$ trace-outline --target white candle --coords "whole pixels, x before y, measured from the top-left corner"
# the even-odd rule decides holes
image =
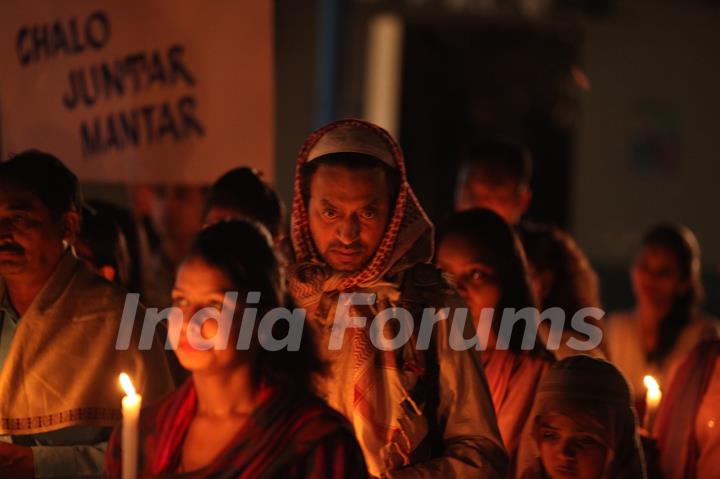
[[[123,418],[122,429],[122,479],[135,479],[137,475],[138,461],[138,423],[142,397],[136,391],[129,376],[124,373],[120,373],[119,380],[121,385],[126,394],[122,399],[122,414]]]
[[[644,382],[646,389],[646,393],[644,425],[646,429],[650,429],[656,413],[662,398],[662,393],[656,379],[649,375],[644,376]]]

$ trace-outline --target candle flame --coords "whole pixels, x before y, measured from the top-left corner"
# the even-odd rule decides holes
[[[655,392],[659,392],[660,390],[659,385],[654,377],[649,375],[645,375],[643,380],[645,387],[649,390],[647,391]]]
[[[123,372],[119,376],[119,381],[122,388],[127,396],[134,396],[137,394],[134,386],[130,378],[127,374]]]

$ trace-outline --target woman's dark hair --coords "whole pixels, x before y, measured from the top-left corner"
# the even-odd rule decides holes
[[[528,262],[537,272],[550,271],[553,275],[553,283],[546,298],[536,298],[543,310],[552,307],[561,307],[566,314],[571,316],[581,309],[588,307],[600,307],[600,302],[598,278],[596,273],[585,255],[568,233],[556,227],[531,223],[521,223],[517,230],[523,245]]]
[[[260,172],[249,167],[240,167],[229,171],[222,175],[211,187],[205,210],[205,215],[212,207],[222,207],[238,211],[246,217],[261,223],[266,227],[273,237],[278,237],[283,231],[284,207],[277,194],[271,187],[262,180]]]
[[[648,353],[648,361],[653,363],[660,364],[665,360],[674,347],[680,332],[690,321],[693,313],[703,299],[704,293],[701,278],[701,253],[698,241],[692,231],[685,226],[672,224],[659,224],[650,229],[645,235],[642,241],[642,247],[659,247],[668,249],[674,254],[677,260],[681,276],[688,284],[687,290],[676,298],[668,313],[662,320],[659,327],[658,340],[655,348]]]
[[[111,266],[116,272],[115,282],[125,287],[128,286],[130,263],[126,239],[123,233],[113,217],[103,213],[91,206],[86,206],[83,210],[83,218],[82,227],[76,241],[85,244],[91,254],[90,258],[85,258],[97,268],[104,266]]]
[[[476,250],[478,260],[494,270],[497,284],[500,289],[500,297],[493,322],[493,330],[498,333],[502,312],[507,308],[521,309],[536,306],[529,281],[526,259],[520,242],[513,230],[499,215],[489,209],[471,209],[454,214],[445,221],[438,230],[437,245],[441,244],[443,240],[449,237],[461,237],[471,241]],[[524,333],[523,321],[517,321],[514,326],[508,348],[514,352],[522,352],[522,341]],[[541,350],[536,343],[536,353]]]
[[[119,228],[124,237],[127,250],[127,274],[126,289],[133,292],[138,292],[142,290],[143,286],[143,276],[141,256],[141,244],[140,233],[138,229],[139,224],[131,211],[127,208],[108,201],[94,199],[87,202],[89,206],[99,214],[111,218]]]
[[[259,223],[242,220],[232,220],[211,225],[200,232],[194,241],[189,258],[197,258],[224,273],[242,297],[244,292],[260,292],[257,316],[258,322],[268,310],[278,307],[286,307],[292,310],[293,306],[285,290],[282,269],[272,245],[272,239],[266,228]],[[273,352],[259,346],[253,365],[254,381],[280,387],[285,393],[302,394],[312,394],[314,377],[323,372],[323,364],[319,358],[310,329],[304,325],[299,351],[291,351],[285,348]],[[286,337],[290,325],[285,321],[278,321],[273,328],[273,337]],[[236,313],[236,319],[243,315]]]

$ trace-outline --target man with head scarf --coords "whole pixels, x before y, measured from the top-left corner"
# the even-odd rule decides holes
[[[409,340],[395,348],[380,348],[372,332],[378,312],[394,311],[379,334],[397,338],[403,329],[400,311],[409,312],[416,327],[420,322],[424,308],[448,309],[463,305],[430,262],[433,250],[433,228],[407,181],[402,152],[390,135],[381,128],[362,120],[340,120],[311,133],[300,151],[296,170],[291,233],[295,262],[289,269],[289,290],[318,335],[322,352],[329,364],[330,374],[320,387],[330,405],[345,415],[352,423],[372,476],[394,478],[504,477],[507,464],[488,388],[477,353],[451,349],[449,320],[437,320],[427,348],[420,347],[423,328],[412,327]],[[367,318],[367,327],[346,326],[360,317]],[[366,294],[367,302],[359,301],[348,293]]]

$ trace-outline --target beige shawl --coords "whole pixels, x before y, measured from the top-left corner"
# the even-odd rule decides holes
[[[115,346],[126,294],[119,288],[93,273],[68,249],[49,280],[19,322],[7,358],[0,374],[0,435],[19,435],[40,433],[77,425],[113,426],[120,417],[121,391],[118,384],[118,375],[123,371],[129,374],[146,402],[154,399],[172,390],[172,383],[164,354],[158,343],[151,351],[139,351],[136,346],[140,328],[136,325],[130,350],[117,352]],[[4,284],[0,279],[0,302],[6,293]]]
[[[635,397],[642,396],[645,391],[643,380],[645,375],[650,374],[654,376],[663,391],[669,387],[678,368],[697,344],[705,340],[716,339],[720,337],[720,322],[715,318],[700,311],[695,311],[692,316],[690,322],[682,329],[672,350],[661,366],[649,364],[645,356],[642,336],[637,318],[634,312],[621,312],[610,315],[606,321],[604,343],[607,348],[609,358],[622,372],[630,383]]]

